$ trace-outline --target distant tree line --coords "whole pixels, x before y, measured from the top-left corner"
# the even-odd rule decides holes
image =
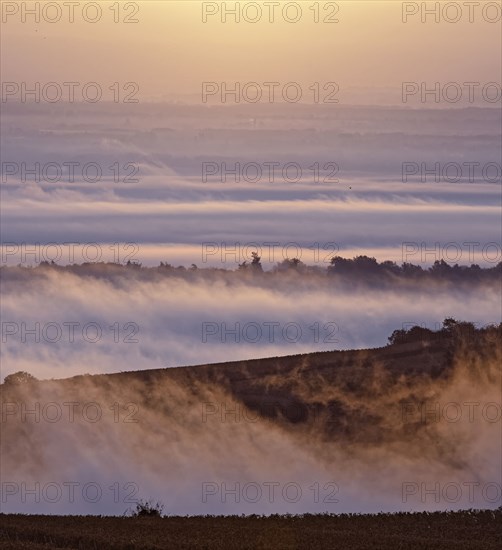
[[[289,273],[325,275],[352,283],[366,283],[370,285],[391,283],[398,280],[417,282],[424,281],[474,282],[495,281],[502,279],[502,261],[492,267],[482,267],[477,264],[465,265],[449,264],[443,260],[436,260],[429,268],[405,262],[400,265],[392,261],[378,262],[375,258],[362,255],[350,259],[339,256],[333,257],[326,267],[319,265],[309,265],[297,258],[286,258],[265,272],[258,252],[253,252],[250,260],[238,264],[236,270],[223,267],[206,267],[200,268],[194,263],[188,268],[181,266],[175,266],[167,262],[161,261],[159,267],[145,267],[137,261],[121,264],[108,262],[88,263],[60,266],[52,262],[41,262],[38,267],[25,269],[57,269],[79,273],[106,270],[120,270],[148,272],[156,271],[167,274],[198,272],[202,277],[206,272],[231,273],[243,273],[267,276],[276,274]],[[11,268],[2,265],[0,272]]]
[[[484,327],[477,328],[473,322],[458,321],[453,318],[446,318],[443,322],[441,329],[435,331],[421,326],[415,325],[409,328],[398,329],[393,331],[392,335],[388,339],[389,345],[417,342],[451,341],[453,343],[457,341],[474,342],[475,338],[487,337],[490,341],[494,342],[502,339],[502,322],[498,325],[488,325]]]
[[[384,261],[380,263],[374,258],[362,255],[349,260],[339,256],[333,257],[327,271],[331,274],[354,277],[359,279],[390,278],[422,279],[427,278],[455,280],[477,280],[486,276],[495,278],[502,276],[502,261],[493,267],[483,268],[476,264],[466,266],[457,264],[451,265],[443,260],[437,260],[429,267],[425,269],[421,266],[406,262],[400,265],[392,261]]]

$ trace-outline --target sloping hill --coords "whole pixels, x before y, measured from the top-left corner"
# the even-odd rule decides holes
[[[348,495],[337,510],[383,510],[375,504],[367,505],[368,498],[393,502],[390,509],[439,508],[494,505],[484,497],[472,500],[466,490],[462,501],[438,502],[417,492],[413,503],[403,500],[403,483],[410,483],[417,488],[426,483],[477,483],[481,488],[500,481],[500,432],[502,348],[499,328],[470,335],[405,342],[371,350],[337,351],[246,361],[100,375],[84,375],[66,379],[2,384],[2,475],[5,480],[100,480],[108,488],[114,479],[128,479],[142,487],[141,497],[172,495],[171,513],[229,513],[236,509],[220,499],[211,507],[201,500],[201,484],[270,479],[283,483],[300,480],[309,492],[312,483],[303,479],[336,481]],[[326,511],[322,500],[302,507],[298,511]],[[259,503],[253,511],[278,510],[275,503]],[[93,508],[90,513],[105,513],[109,508]]]

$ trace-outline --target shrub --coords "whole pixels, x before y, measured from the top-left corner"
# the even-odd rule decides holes
[[[9,375],[4,378],[4,383],[8,385],[16,385],[30,383],[38,381],[34,376],[27,372],[23,371],[19,371]]]
[[[151,500],[147,501],[139,500],[136,504],[136,508],[131,512],[132,517],[162,517],[162,513],[164,508],[164,503],[158,502],[154,504]]]

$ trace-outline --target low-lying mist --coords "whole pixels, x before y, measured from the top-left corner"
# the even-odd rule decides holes
[[[500,265],[490,269],[450,269],[445,275],[443,266],[408,276],[396,274],[393,266],[373,273],[371,266],[337,275],[320,268],[302,266],[284,269],[284,262],[279,271],[256,273],[251,268],[232,271],[208,269],[143,268],[113,264],[91,264],[71,267],[45,266],[34,268],[1,268],[2,377],[17,371],[27,371],[39,378],[60,378],[87,373],[94,374],[200,364],[329,350],[357,349],[384,346],[393,330],[414,325],[436,329],[446,317],[472,321],[478,327],[501,322]],[[344,259],[336,270],[348,270]]]
[[[2,512],[77,514],[121,514],[133,506],[134,498],[161,500],[168,514],[347,512],[493,508],[501,505],[501,376],[502,354],[500,327],[453,337],[423,339],[390,345],[383,349],[324,353],[222,365],[98,376],[81,376],[67,380],[38,382],[26,380],[9,381],[2,386]]]

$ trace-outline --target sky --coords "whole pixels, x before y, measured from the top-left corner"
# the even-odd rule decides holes
[[[418,2],[362,0],[320,3],[316,11],[314,2],[278,2],[271,15],[271,2],[205,2],[185,0],[140,1],[127,3],[99,2],[100,12],[82,2],[76,6],[71,24],[69,8],[40,8],[40,23],[19,6],[14,14],[16,2],[3,1],[2,80],[42,82],[53,81],[100,82],[137,82],[144,101],[186,97],[195,102],[200,96],[201,82],[294,82],[308,84],[333,81],[339,83],[344,103],[383,101],[399,101],[401,84],[408,81],[451,82],[500,82],[501,53],[500,48],[500,2],[484,2],[469,7],[457,2],[445,12],[442,6],[437,16],[423,14]],[[229,13],[235,4],[239,5],[239,21]],[[22,2],[28,11],[36,2]],[[258,5],[263,13],[257,18],[258,12],[252,5]]]

